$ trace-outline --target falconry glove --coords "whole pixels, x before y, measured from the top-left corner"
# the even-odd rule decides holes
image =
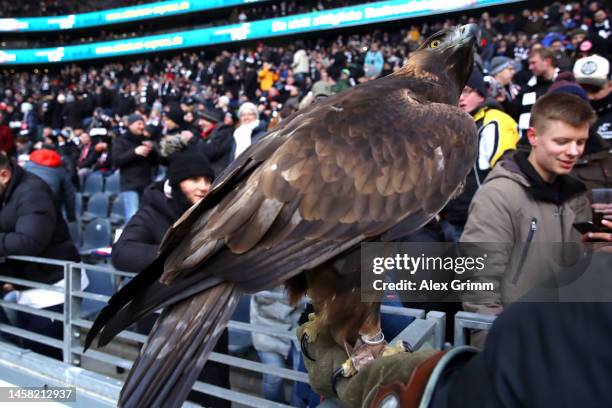
[[[316,339],[309,343],[307,353],[303,353],[304,362],[308,373],[310,385],[317,393],[326,398],[338,398],[347,408],[368,407],[372,406],[381,390],[393,385],[403,388],[417,390],[413,392],[407,392],[415,402],[415,407],[417,406],[430,373],[444,353],[438,350],[421,350],[414,352],[404,351],[390,355],[377,358],[363,368],[354,375],[348,378],[338,374],[339,370],[347,359],[347,352],[336,343],[328,331],[321,330]],[[297,328],[298,339],[302,337],[304,325]]]

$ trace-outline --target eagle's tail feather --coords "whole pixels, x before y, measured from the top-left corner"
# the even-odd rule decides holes
[[[241,292],[232,283],[222,283],[168,308],[159,317],[140,355],[134,364],[120,394],[119,407],[179,407],[186,398],[232,314],[240,298]]]

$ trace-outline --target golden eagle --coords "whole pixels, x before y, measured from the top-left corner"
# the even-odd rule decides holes
[[[307,293],[313,301],[319,324],[328,328],[340,345],[352,344],[360,336],[368,344],[380,343],[379,304],[359,302],[359,243],[398,237],[425,225],[456,193],[475,160],[478,145],[473,119],[456,107],[460,94],[472,70],[473,47],[479,29],[473,24],[440,31],[425,41],[400,70],[388,76],[355,87],[296,112],[240,156],[219,177],[206,197],[182,216],[167,233],[156,261],[115,294],[98,316],[86,339],[86,349],[99,333],[99,346],[107,344],[116,334],[141,317],[160,308],[164,308],[122,390],[120,406],[181,406],[243,293],[253,293],[285,283],[293,300]]]

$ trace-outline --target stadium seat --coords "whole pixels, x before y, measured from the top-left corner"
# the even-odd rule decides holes
[[[81,220],[82,219],[83,211],[83,198],[81,193],[79,192],[75,192],[75,211],[77,220]]]
[[[117,290],[117,286],[114,275],[106,273],[86,270],[87,276],[89,280],[89,285],[84,291],[84,292],[109,296],[113,295]],[[86,319],[94,317],[107,303],[90,299],[83,299],[80,308],[79,313],[81,317]]]
[[[84,197],[89,197],[97,193],[103,192],[103,188],[104,182],[102,174],[96,172],[89,174],[85,180],[84,186],[82,192]]]
[[[97,218],[86,225],[82,235],[83,243],[82,247],[80,248],[80,252],[82,255],[86,255],[90,253],[92,249],[109,247],[111,244],[111,225],[109,219]]]
[[[106,178],[105,183],[104,192],[105,192],[111,195],[118,195],[120,192],[120,184],[119,171],[115,171],[115,172]]]
[[[75,221],[68,223],[68,227],[71,239],[77,248],[81,246],[81,231],[79,223]]]
[[[105,193],[100,192],[95,194],[90,198],[88,202],[87,209],[83,214],[82,219],[86,223],[96,218],[104,218],[108,217],[109,211],[109,203],[110,199],[109,195]]]
[[[110,215],[109,219],[113,225],[120,225],[124,223],[124,217],[125,213],[123,195],[119,193],[114,199],[112,203]]]

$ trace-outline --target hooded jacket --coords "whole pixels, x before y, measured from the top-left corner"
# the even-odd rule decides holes
[[[467,300],[463,305],[467,311],[490,314],[499,314],[505,306],[518,298],[535,285],[551,277],[557,270],[555,265],[568,266],[576,261],[574,250],[579,248],[575,243],[580,242],[580,234],[573,227],[572,223],[588,221],[591,217],[590,204],[583,184],[569,176],[558,176],[555,182],[561,194],[552,201],[547,200],[546,186],[542,186],[523,170],[527,165],[518,164],[527,160],[524,153],[519,152],[500,163],[492,170],[470,205],[468,220],[460,242],[485,243],[488,259],[484,270],[471,279],[495,284],[495,291],[478,293],[478,301]]]
[[[56,204],[49,186],[40,178],[33,174],[27,172],[17,166],[11,166],[12,176],[8,185],[2,196],[0,211],[0,258],[12,255],[23,255],[34,256],[78,262],[80,258],[77,250],[70,238],[67,226]],[[28,279],[50,284],[60,281],[63,277],[63,267],[13,261],[9,261],[0,264],[0,273],[19,278]]]
[[[156,258],[159,246],[167,230],[180,216],[187,208],[181,205],[177,199],[167,197],[164,192],[164,181],[154,183],[145,190],[140,208],[129,221],[118,240],[113,246],[112,255],[112,264],[118,269],[131,272],[139,272],[146,268]]]
[[[25,170],[36,175],[42,179],[48,184],[52,191],[57,203],[65,206],[67,217],[70,222],[76,220],[75,205],[75,188],[71,181],[71,176],[63,165],[61,157],[58,153],[53,150],[47,149],[41,149],[33,152],[24,166]]]

